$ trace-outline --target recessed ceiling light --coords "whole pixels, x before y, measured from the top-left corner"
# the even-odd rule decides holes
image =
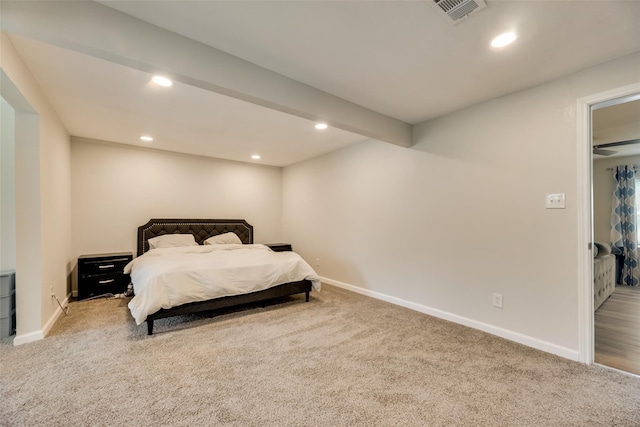
[[[257,160],[261,159],[261,156],[257,154],[255,154],[251,156],[252,159]]]
[[[517,35],[515,33],[511,32],[507,32],[500,35],[493,39],[491,43],[491,46],[498,48],[504,47],[510,44],[517,39]]]
[[[153,137],[144,135],[142,136],[140,136],[140,140],[147,142],[149,142],[153,141]]]
[[[315,128],[319,130],[323,130],[328,128],[328,125],[325,123],[317,123],[315,126]]]
[[[159,75],[155,75],[154,77],[153,75],[152,81],[160,86],[165,87],[169,87],[173,85],[173,82],[169,79],[165,77]]]

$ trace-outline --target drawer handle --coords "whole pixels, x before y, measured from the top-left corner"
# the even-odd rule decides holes
[[[110,264],[108,265],[99,265],[98,268],[101,269],[112,268],[116,266],[114,264]]]
[[[104,284],[111,283],[115,281],[115,279],[110,279],[106,280],[101,280],[97,283],[101,284]]]

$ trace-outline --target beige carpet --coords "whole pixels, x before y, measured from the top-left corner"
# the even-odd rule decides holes
[[[461,326],[326,285],[307,303],[300,297],[286,299],[284,304],[227,312],[213,318],[198,316],[158,321],[155,335],[147,338],[145,325],[137,327],[128,313],[125,300],[97,300],[71,303],[69,316],[61,318],[47,339],[15,348],[5,342],[0,345],[0,425],[9,426],[361,426],[640,426],[640,379],[603,368],[575,363]]]

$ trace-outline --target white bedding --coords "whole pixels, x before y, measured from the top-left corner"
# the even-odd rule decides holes
[[[295,252],[274,252],[265,245],[222,244],[222,245],[161,248],[152,250],[136,258],[125,266],[125,274],[130,272],[135,294],[128,306],[138,325],[144,322],[149,314],[154,313],[162,308],[166,309],[190,302],[202,301],[225,296],[239,295],[262,290],[281,284],[304,280],[311,281],[314,289],[320,291],[320,279],[313,269]]]

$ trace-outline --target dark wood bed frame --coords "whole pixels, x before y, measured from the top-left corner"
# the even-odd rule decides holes
[[[190,219],[152,219],[147,223],[138,228],[138,243],[137,253],[138,257],[149,250],[148,239],[165,234],[176,233],[184,234],[188,233],[193,234],[199,244],[210,237],[228,232],[233,232],[238,235],[243,244],[253,244],[253,227],[244,220]],[[148,335],[152,335],[154,320],[174,316],[204,312],[283,297],[299,293],[305,293],[305,301],[308,302],[311,289],[311,282],[307,280],[282,284],[268,289],[241,295],[216,298],[211,300],[189,303],[167,309],[162,309],[152,314],[148,315],[146,320]]]

